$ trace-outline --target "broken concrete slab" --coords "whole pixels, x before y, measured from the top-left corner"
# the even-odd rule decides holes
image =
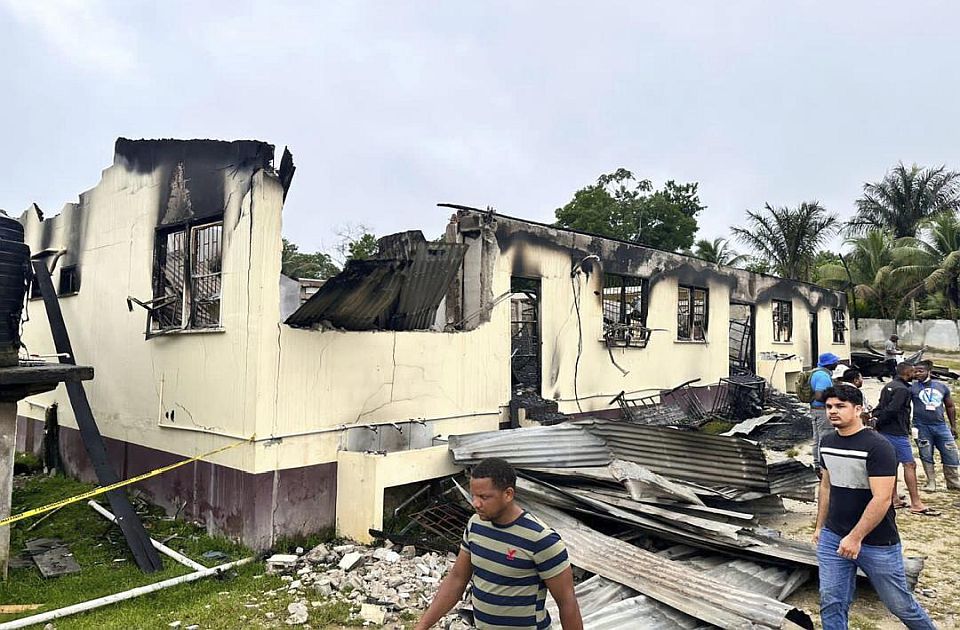
[[[267,559],[266,562],[267,573],[272,574],[284,572],[292,570],[296,565],[299,556],[292,554],[275,554]]]
[[[356,552],[352,552],[345,554],[338,564],[339,568],[344,571],[349,571],[357,566],[363,559],[363,554]]]
[[[386,609],[382,606],[366,603],[361,605],[360,616],[366,621],[382,626],[386,619]]]

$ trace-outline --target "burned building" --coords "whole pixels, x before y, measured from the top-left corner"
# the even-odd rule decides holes
[[[519,422],[525,408],[535,403],[564,414],[604,414],[619,393],[654,393],[697,378],[707,385],[738,371],[760,375],[782,390],[822,351],[849,352],[844,295],[815,286],[713,265],[697,259],[464,207],[439,210],[452,216],[442,239],[428,242],[419,231],[381,238],[376,258],[352,262],[302,302],[299,286],[280,276],[282,204],[295,170],[289,152],[276,165],[273,146],[261,142],[120,140],[99,184],[51,218],[31,206],[21,218],[31,250],[49,258],[78,361],[95,366],[98,376],[86,389],[116,467],[124,478],[246,439],[250,443],[148,480],[136,486],[164,507],[205,521],[210,530],[238,536],[254,547],[268,547],[275,538],[337,526],[343,534],[365,541],[368,528],[383,526],[385,494],[393,488],[458,472],[445,443],[447,436],[493,430]],[[56,404],[61,455],[69,468],[83,478],[93,479],[63,389],[20,403],[19,448],[41,450],[43,422]],[[31,352],[47,353],[52,345],[42,309],[33,306],[23,339]]]

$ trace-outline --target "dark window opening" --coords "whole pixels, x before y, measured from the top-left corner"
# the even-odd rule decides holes
[[[70,295],[78,293],[80,289],[80,276],[76,265],[61,267],[59,275],[58,296]]]
[[[220,326],[220,304],[222,281],[222,222],[158,232],[156,239],[153,305],[151,309],[151,328],[156,331],[189,328],[210,328]]]
[[[844,309],[838,308],[834,308],[832,311],[832,318],[833,340],[834,343],[845,343],[845,331],[847,330],[846,321],[846,314]]]
[[[678,330],[677,339],[684,341],[705,341],[708,324],[708,289],[681,285],[678,289],[678,306],[677,310],[678,324]]]
[[[528,389],[539,395],[541,382],[541,345],[539,319],[540,280],[514,277],[511,280],[511,360],[512,386],[515,392],[519,389]]]
[[[604,282],[602,298],[604,340],[608,345],[638,347],[642,348],[646,346],[650,336],[650,331],[646,326],[648,307],[648,283],[647,279],[613,274],[604,274]]]
[[[773,312],[774,341],[781,342],[792,342],[793,324],[792,302],[780,300],[772,300]]]

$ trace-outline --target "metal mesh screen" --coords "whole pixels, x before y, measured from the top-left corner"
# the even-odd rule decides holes
[[[834,308],[832,311],[833,339],[833,343],[845,343],[846,319],[846,315],[844,309]]]
[[[649,332],[646,328],[647,300],[647,284],[646,279],[605,273],[602,301],[604,336],[607,342],[612,345],[644,347],[649,339]]]
[[[220,303],[222,279],[222,223],[195,228],[191,231],[193,248],[191,260],[191,327],[215,327],[220,325]]]
[[[156,265],[154,287],[154,299],[170,298],[152,311],[154,327],[158,329],[182,327],[184,278],[186,251],[186,230],[179,230],[158,236],[158,245],[156,251]]]

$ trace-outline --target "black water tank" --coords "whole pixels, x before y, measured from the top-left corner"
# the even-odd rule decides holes
[[[30,275],[30,249],[24,242],[23,226],[17,221],[5,216],[0,216],[0,367],[17,366],[20,343],[20,321],[26,292]]]

